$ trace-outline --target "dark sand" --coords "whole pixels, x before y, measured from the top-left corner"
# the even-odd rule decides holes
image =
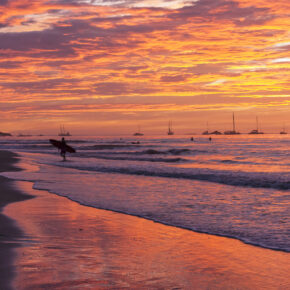
[[[237,240],[193,232],[152,222],[144,219],[83,206],[67,199],[44,191],[33,190],[30,182],[15,182],[15,186],[21,193],[35,195],[36,198],[16,203],[12,203],[5,207],[4,213],[13,219],[24,232],[26,236],[13,236],[13,240],[18,239],[24,247],[15,247],[16,255],[14,262],[14,267],[16,274],[13,280],[14,289],[256,289],[290,289],[289,276],[290,261],[288,253],[265,249],[245,244]]]
[[[18,241],[22,236],[22,234],[20,230],[15,224],[12,220],[0,213],[0,289],[10,289],[10,284],[14,275],[14,271],[12,266],[13,250],[16,246],[19,246]],[[30,198],[30,196],[24,194],[14,188],[13,187],[13,182],[5,177],[0,176],[0,211],[2,214],[3,207],[10,203],[24,200]],[[0,151],[0,172],[9,171],[13,171],[20,170],[14,165],[17,161],[16,154],[6,151]]]

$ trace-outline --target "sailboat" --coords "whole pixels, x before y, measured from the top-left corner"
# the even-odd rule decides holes
[[[174,133],[172,129],[172,121],[169,121],[168,127],[168,131],[167,134],[170,135],[174,135]]]
[[[143,136],[144,134],[140,132],[140,126],[138,126],[138,131],[132,135],[136,136]]]
[[[287,134],[287,132],[285,130],[285,123],[283,126],[283,130],[279,133],[282,134]]]
[[[202,135],[222,135],[222,133],[221,132],[217,130],[210,132],[209,133],[208,125],[208,121],[207,123],[207,130],[202,133]]]
[[[257,129],[252,130],[249,134],[265,134],[263,132],[259,131],[258,121],[258,117],[256,117],[256,123]]]
[[[210,135],[209,130],[208,122],[206,123],[207,125],[207,130],[202,133],[202,135]]]
[[[59,136],[71,136],[71,134],[67,131],[65,129],[64,125],[61,125],[60,127],[60,131],[58,135]]]
[[[233,112],[233,130],[229,130],[224,132],[225,135],[233,135],[240,134],[240,133],[236,131],[235,126],[235,117]]]

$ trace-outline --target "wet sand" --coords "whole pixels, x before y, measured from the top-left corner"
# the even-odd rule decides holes
[[[0,283],[1,289],[10,289],[11,285],[10,284],[14,276],[15,271],[12,266],[14,251],[15,247],[19,246],[18,240],[22,237],[22,233],[20,229],[16,226],[15,222],[4,215],[2,213],[5,206],[10,203],[24,200],[30,198],[30,196],[24,194],[17,190],[13,186],[13,182],[5,177],[0,176],[0,244]],[[0,151],[0,172],[9,171],[13,171],[20,170],[14,165],[17,161],[16,154],[6,151]]]
[[[288,276],[290,265],[288,253],[265,249],[245,244],[237,240],[197,233],[152,222],[144,219],[112,212],[86,207],[62,197],[42,191],[32,189],[32,184],[28,182],[14,182],[15,186],[19,192],[36,196],[35,198],[16,203],[12,203],[5,207],[4,214],[15,220],[25,235],[15,237],[23,246],[15,248],[16,254],[14,261],[14,267],[16,274],[13,280],[14,289],[290,289],[290,284]]]

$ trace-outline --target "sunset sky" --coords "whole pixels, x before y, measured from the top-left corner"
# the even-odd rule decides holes
[[[244,133],[256,128],[255,119],[258,115],[261,129],[267,132],[280,132],[284,122],[290,132],[290,4],[289,0],[194,0],[0,0],[0,131],[16,133],[33,133],[56,134],[61,123],[73,134],[132,134],[140,124],[144,133],[166,134],[169,119],[173,121],[173,129],[178,134],[195,132],[199,133],[206,129],[207,121],[211,130],[231,130],[232,112],[235,112],[238,130]]]

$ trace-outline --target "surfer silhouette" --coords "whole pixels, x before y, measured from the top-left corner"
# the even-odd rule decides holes
[[[64,138],[63,137],[60,141],[58,140],[53,139],[49,139],[49,142],[55,147],[59,150],[60,150],[60,154],[62,158],[63,156],[63,161],[66,161],[66,153],[76,153],[76,150],[72,147],[67,144]]]
[[[66,150],[67,152],[66,147],[67,146],[64,136],[61,141],[60,148],[60,154],[63,158],[63,161],[66,161]]]

